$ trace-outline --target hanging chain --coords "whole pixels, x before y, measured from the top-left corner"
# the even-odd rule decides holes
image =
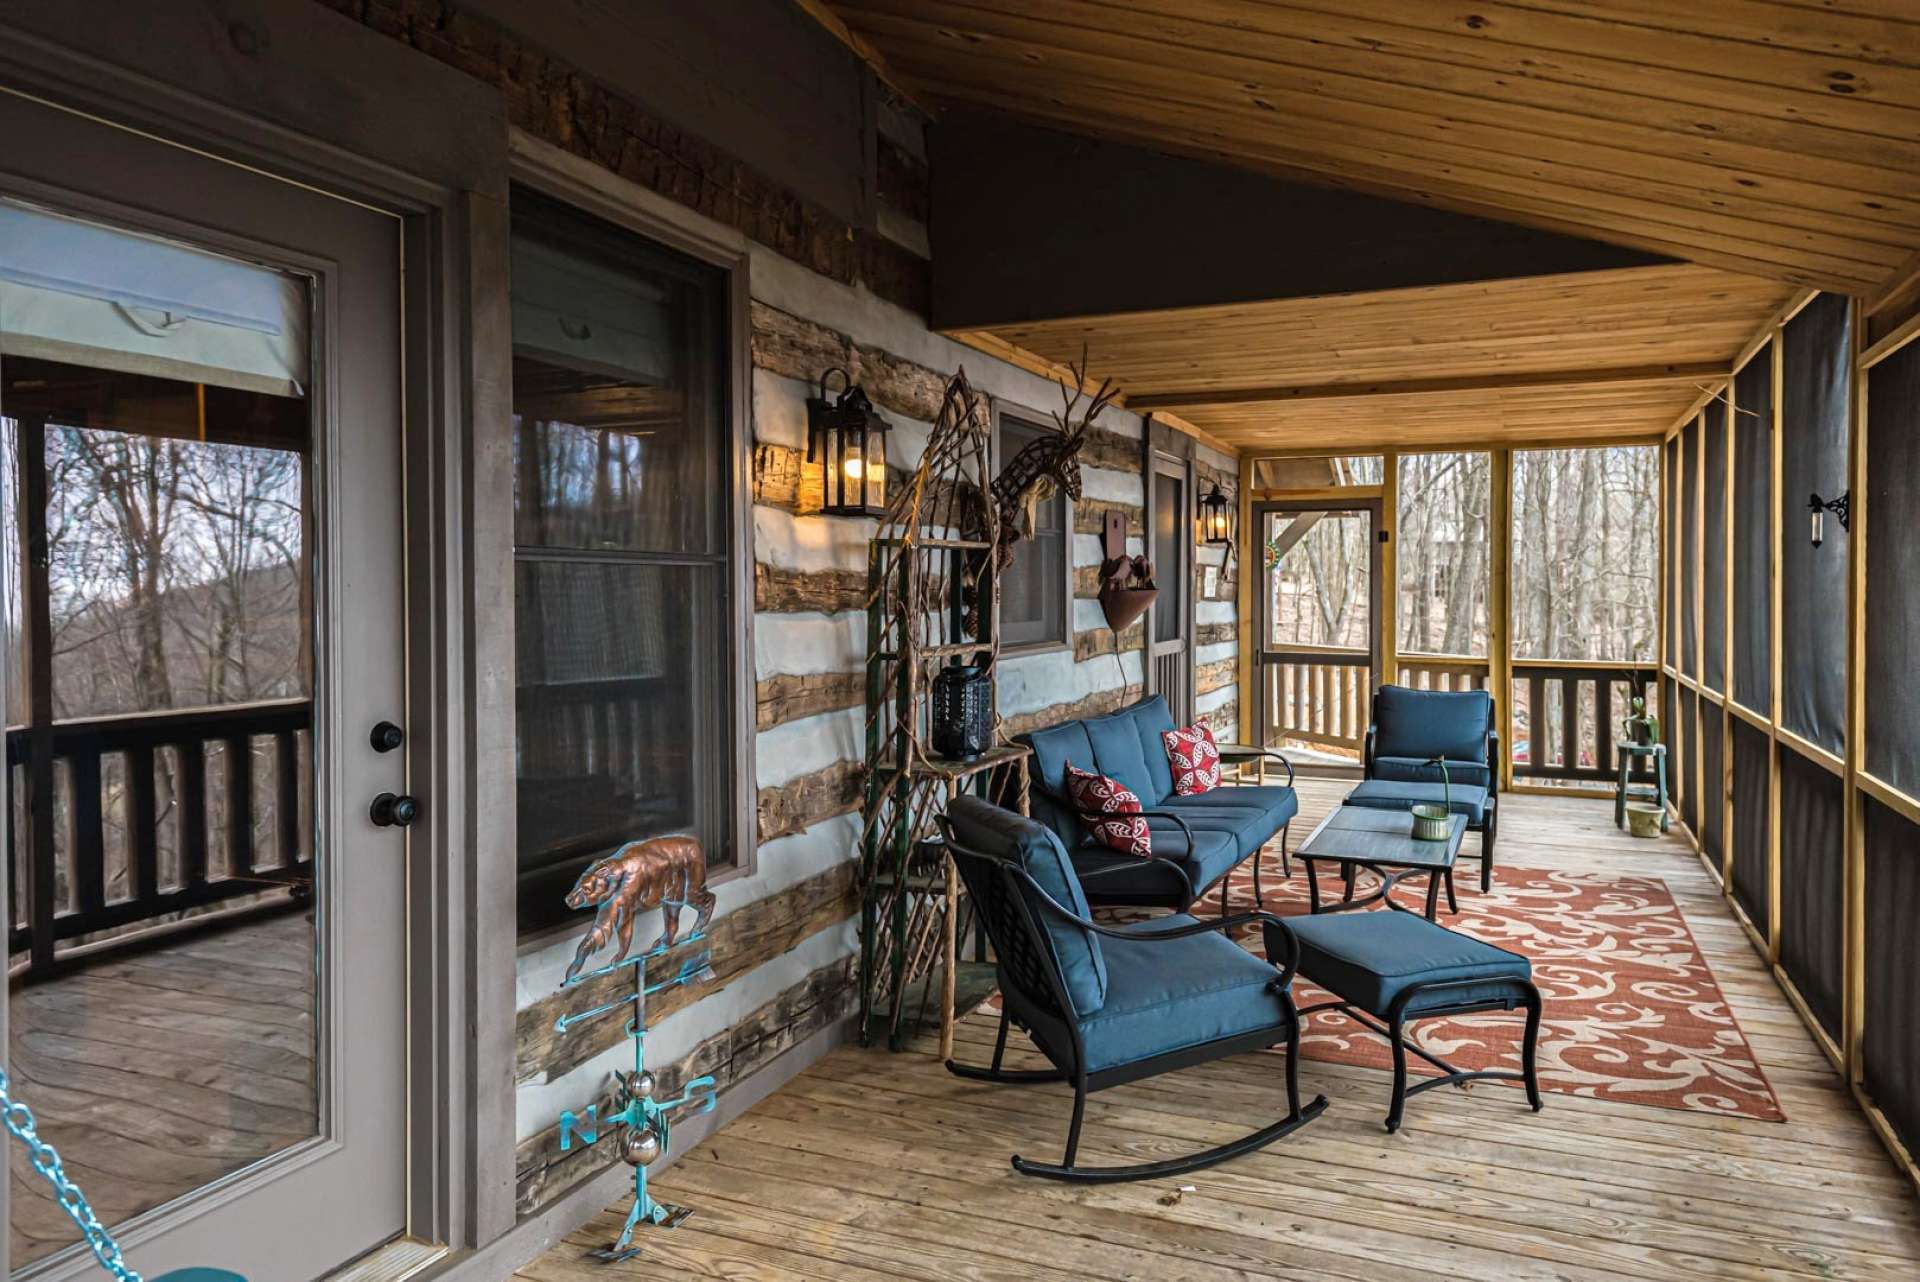
[[[99,1263],[119,1282],[143,1282],[142,1276],[127,1265],[116,1242],[97,1217],[80,1188],[66,1176],[60,1156],[52,1146],[38,1137],[34,1118],[28,1106],[12,1099],[8,1075],[0,1069],[0,1113],[7,1129],[28,1147],[32,1166],[50,1183],[63,1210],[74,1222]]]

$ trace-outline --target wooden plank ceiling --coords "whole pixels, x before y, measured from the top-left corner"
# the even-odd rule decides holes
[[[1408,444],[1480,439],[1610,438],[1663,431],[1729,363],[1756,329],[1796,291],[1794,286],[1691,264],[1664,266],[1024,324],[996,329],[998,336],[1057,364],[1079,360],[1084,346],[1089,367],[1125,389],[1131,409],[1169,410],[1237,448],[1315,444]]]
[[[1299,300],[997,328],[997,337],[1061,363],[1088,347],[1095,374],[1113,374],[1136,406],[1160,405],[1239,445],[1295,445],[1304,431],[1380,443],[1446,439],[1659,432],[1695,398],[1699,363],[1725,363],[1797,286],[1874,296],[1900,288],[1920,264],[1920,0],[1473,0],[888,0],[829,0],[854,40],[930,106],[954,103],[1003,111],[1060,128],[1662,253],[1684,265],[1344,298]],[[1345,394],[1367,383],[1401,384],[1364,399]]]

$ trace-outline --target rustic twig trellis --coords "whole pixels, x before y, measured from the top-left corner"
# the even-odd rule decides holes
[[[897,489],[871,547],[867,675],[866,775],[861,846],[861,1027],[863,1040],[871,1040],[882,1019],[893,1049],[903,1044],[909,986],[927,980],[920,999],[922,1010],[931,993],[934,962],[943,959],[943,1054],[947,1053],[955,982],[959,903],[957,879],[935,837],[935,818],[962,787],[977,787],[1026,809],[1026,750],[1001,743],[970,761],[945,760],[931,753],[927,698],[936,669],[951,662],[971,662],[992,671],[999,645],[998,563],[992,553],[999,536],[999,515],[991,498],[990,421],[986,404],[960,371],[950,381],[920,464]],[[979,620],[968,628],[969,601]]]

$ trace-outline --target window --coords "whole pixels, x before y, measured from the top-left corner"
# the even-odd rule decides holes
[[[527,193],[516,192],[512,254],[513,288],[518,833],[520,928],[537,929],[565,915],[560,899],[583,866],[624,842],[670,832],[693,832],[704,842],[711,867],[738,859],[733,816],[735,674],[729,440],[727,273]]]
[[[1654,446],[1519,451],[1513,455],[1512,602],[1513,655],[1519,658],[1644,663],[1654,660],[1658,569],[1659,454]]]
[[[1004,647],[1025,649],[1068,645],[1072,594],[1070,547],[1071,514],[1069,496],[1057,489],[1048,499],[1035,505],[1033,537],[1016,543],[1013,563],[1001,577],[1001,640]],[[1031,442],[1056,434],[1053,425],[1026,420],[1003,412],[999,417],[997,470],[1001,469]]]

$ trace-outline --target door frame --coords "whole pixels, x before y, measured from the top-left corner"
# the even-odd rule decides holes
[[[0,90],[388,213],[401,222],[407,713],[411,744],[407,788],[422,797],[425,817],[408,834],[406,1233],[457,1247],[481,1244],[513,1226],[514,904],[512,878],[480,875],[513,864],[510,396],[505,381],[487,372],[510,369],[504,109],[493,90],[303,0],[261,0],[227,28],[228,43],[205,40],[204,15],[157,15],[141,6],[71,8],[54,0],[23,0],[0,25]],[[5,1181],[0,1181],[0,1252],[8,1249]],[[262,77],[256,56],[275,49],[275,76]],[[5,1003],[0,1002],[0,1049],[5,1047]],[[259,101],[234,102],[236,84]]]
[[[1370,519],[1368,568],[1369,650],[1367,665],[1373,690],[1382,684],[1392,648],[1384,606],[1386,597],[1384,579],[1391,565],[1387,554],[1393,533],[1386,523],[1387,501],[1379,486],[1352,487],[1351,499],[1332,489],[1288,495],[1286,491],[1270,491],[1250,505],[1251,527],[1256,536],[1249,543],[1258,548],[1251,603],[1253,627],[1248,635],[1253,680],[1257,689],[1258,745],[1268,747],[1265,668],[1284,661],[1283,652],[1268,648],[1265,630],[1270,614],[1269,601],[1270,581],[1265,565],[1265,521],[1274,513],[1365,511]]]
[[[1185,708],[1168,706],[1176,723],[1186,724],[1194,720],[1196,672],[1195,587],[1195,442],[1193,436],[1176,430],[1148,415],[1142,425],[1142,529],[1144,553],[1154,564],[1157,580],[1179,584],[1178,645],[1185,647]],[[1174,537],[1177,554],[1172,565],[1155,542],[1155,486],[1158,476],[1167,476],[1181,482],[1181,510],[1176,519]],[[1155,634],[1165,606],[1156,601],[1148,610],[1143,622],[1142,655],[1142,688],[1144,695],[1167,694],[1156,688],[1155,671],[1159,654]],[[1174,653],[1170,641],[1166,653]]]

